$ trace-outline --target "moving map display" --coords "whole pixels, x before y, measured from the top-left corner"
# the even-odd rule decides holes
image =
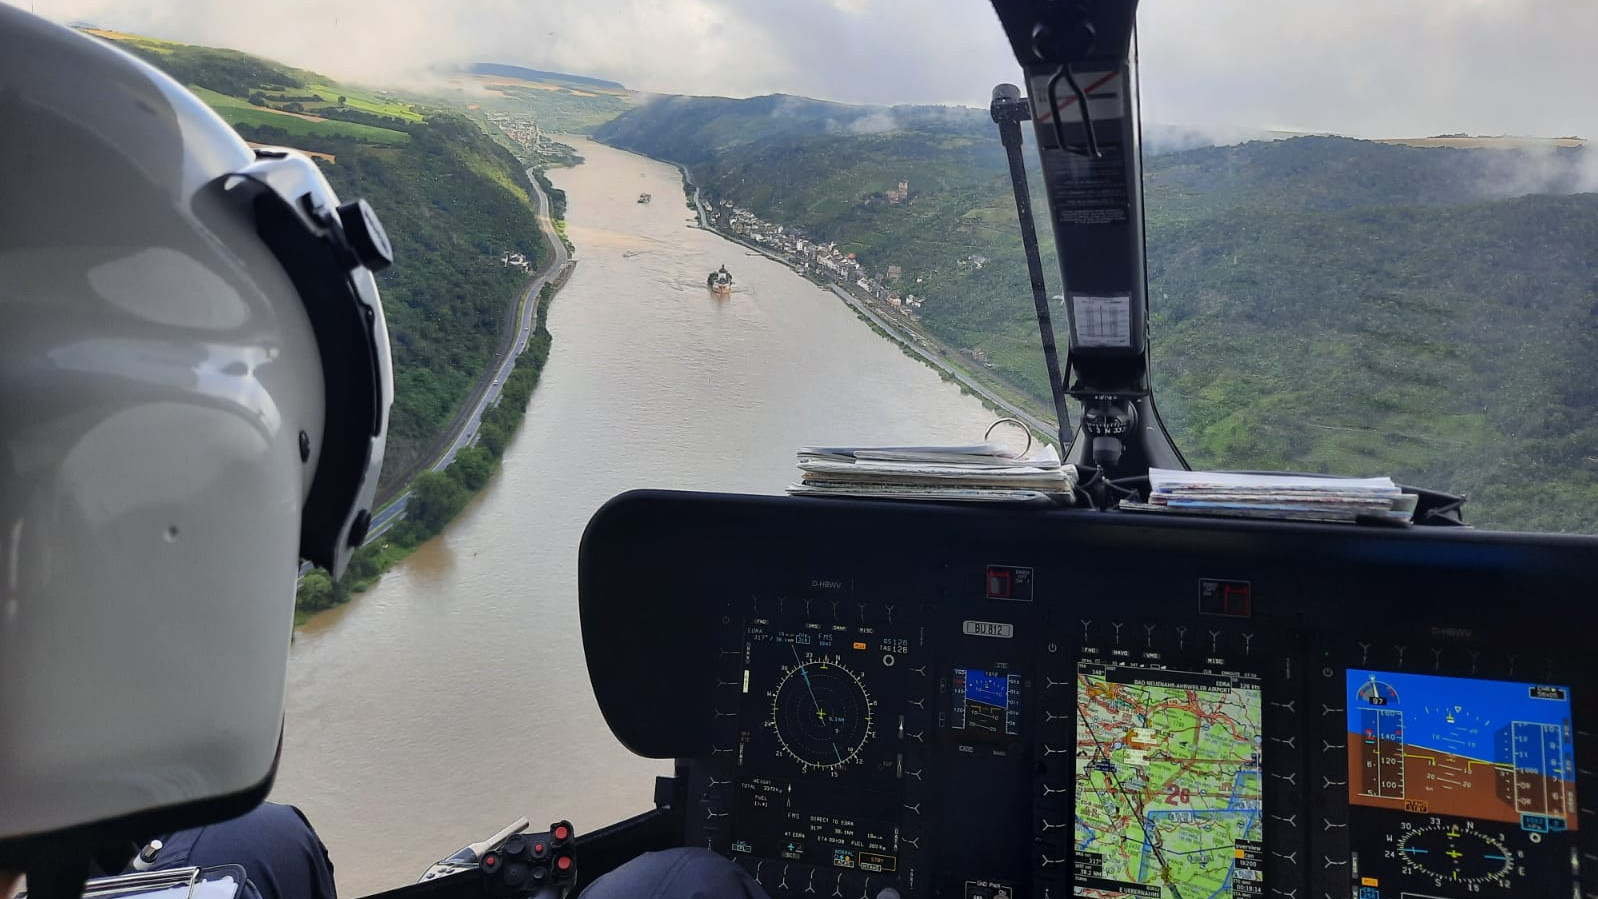
[[[1348,784],[1352,843],[1364,897],[1403,896],[1414,886],[1428,896],[1440,888],[1474,892],[1485,886],[1537,891],[1538,895],[1568,894],[1571,882],[1558,882],[1560,866],[1547,861],[1574,852],[1578,815],[1575,792],[1576,765],[1570,691],[1567,686],[1351,669],[1347,671]],[[1528,869],[1544,873],[1547,883],[1527,875]]]
[[[1262,856],[1261,689],[1256,677],[1231,673],[1149,667],[1118,661],[1083,660],[1077,675],[1074,890],[1076,896],[1116,899],[1135,896],[1150,899],[1222,899],[1263,895]]]

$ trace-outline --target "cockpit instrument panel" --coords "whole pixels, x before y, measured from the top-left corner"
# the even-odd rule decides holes
[[[1348,815],[1351,859],[1366,880],[1425,884],[1430,889],[1478,892],[1484,887],[1502,887],[1512,894],[1559,895],[1563,873],[1580,868],[1575,743],[1569,685],[1451,677],[1349,668],[1347,678]]]
[[[1598,540],[1425,529],[1406,530],[665,493],[631,493],[613,502],[591,524],[582,549],[581,607],[591,675],[602,710],[618,737],[638,753],[685,762],[689,781],[684,844],[711,848],[742,863],[774,897],[1034,899],[1452,899],[1598,896],[1598,823],[1594,819],[1598,667],[1585,663],[1598,610]]]
[[[988,671],[979,669],[955,668],[951,678],[951,703],[949,727],[963,738],[981,742],[989,742],[1016,737],[1020,734],[1022,675],[1007,671]]]

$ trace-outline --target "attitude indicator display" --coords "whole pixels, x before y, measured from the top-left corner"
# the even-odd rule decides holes
[[[1350,693],[1348,708],[1350,787],[1351,804],[1471,818],[1541,828],[1575,829],[1576,825],[1574,746],[1569,689],[1562,686],[1351,670],[1347,674]]]
[[[1000,740],[1020,734],[1023,677],[1018,674],[969,668],[955,668],[951,678],[952,707],[949,725],[966,740]]]
[[[1348,788],[1351,844],[1362,881],[1423,893],[1450,888],[1470,893],[1493,887],[1530,895],[1567,895],[1572,883],[1556,861],[1574,853],[1578,814],[1575,793],[1576,762],[1570,691],[1567,686],[1351,669],[1347,670]]]

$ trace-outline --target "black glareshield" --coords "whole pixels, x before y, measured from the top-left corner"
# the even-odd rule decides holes
[[[1122,397],[1137,407],[1143,426],[1127,437],[1125,454],[1110,472],[1114,476],[1145,474],[1149,466],[1186,468],[1152,405],[1148,367],[1148,303],[1146,282],[1139,111],[1133,34],[1137,0],[1084,0],[1080,2],[1040,2],[1036,0],[992,0],[1026,78],[1026,89],[1046,186],[1048,207],[1059,259],[1070,331],[1067,393],[1083,401],[1087,413],[1101,397]],[[1086,464],[1087,441],[1074,441],[1069,461]]]
[[[229,179],[228,189],[248,198],[259,234],[283,266],[304,303],[316,337],[325,382],[326,412],[317,467],[302,513],[300,554],[338,577],[367,535],[386,441],[389,411],[393,397],[392,368],[386,322],[373,274],[393,262],[390,244],[372,208],[361,200],[341,204],[314,162],[293,151],[261,148],[253,165]]]

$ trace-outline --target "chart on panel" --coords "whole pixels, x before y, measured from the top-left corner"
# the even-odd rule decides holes
[[[1235,674],[1150,668],[1127,664],[1085,662],[1079,667],[1076,754],[1076,895],[1103,899],[1201,896],[1213,899],[1258,895],[1263,824],[1261,810],[1261,691],[1257,680]]]

